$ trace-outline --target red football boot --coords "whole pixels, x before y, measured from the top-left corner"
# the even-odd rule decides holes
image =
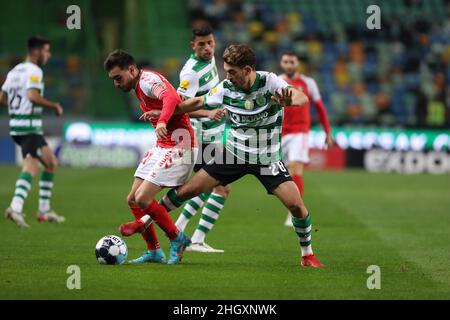
[[[304,266],[312,267],[316,268],[320,268],[324,267],[324,265],[318,261],[314,255],[315,254],[310,254],[308,255],[302,256],[301,261],[301,265]]]
[[[122,224],[119,228],[120,233],[124,236],[127,237],[132,235],[136,233],[142,233],[145,229],[145,224],[144,222],[140,220],[136,220],[131,222]]]

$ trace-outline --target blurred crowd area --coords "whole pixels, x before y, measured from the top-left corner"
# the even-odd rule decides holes
[[[219,72],[223,79],[221,54],[226,46],[233,43],[249,43],[257,51],[258,69],[280,73],[279,61],[282,51],[295,51],[301,59],[299,71],[316,79],[333,126],[354,125],[409,128],[450,128],[450,18],[450,0],[198,0],[169,0],[161,1],[133,0],[124,1],[118,0],[82,0],[83,24],[81,31],[69,31],[65,28],[66,8],[72,1],[52,2],[47,12],[39,9],[46,4],[45,0],[35,0],[30,9],[28,2],[20,0],[25,15],[17,18],[0,13],[5,24],[18,30],[20,39],[3,29],[0,41],[0,83],[4,81],[7,71],[23,59],[25,52],[25,40],[31,29],[52,39],[53,57],[45,68],[45,96],[62,103],[68,115],[110,119],[138,119],[140,113],[139,106],[132,94],[124,95],[113,88],[102,67],[103,60],[110,50],[120,47],[133,53],[141,66],[162,72],[176,88],[179,81],[178,75],[190,52],[189,39],[191,28],[206,22],[212,25],[218,42],[216,56]],[[374,4],[381,9],[381,29],[369,30],[366,25],[367,7]],[[312,107],[312,121],[318,123]]]
[[[278,62],[282,51],[294,50],[301,58],[300,72],[312,76],[318,83],[325,104],[329,112],[332,123],[336,125],[371,125],[384,126],[450,128],[450,96],[449,92],[450,64],[450,24],[449,15],[450,5],[448,0],[393,0],[389,1],[355,0],[265,0],[188,0],[187,5],[193,27],[208,21],[214,29],[219,45],[216,58],[229,43],[250,43],[257,51],[258,69],[280,72]],[[381,30],[369,30],[365,24],[370,14],[365,11],[370,4],[377,4],[381,10]]]

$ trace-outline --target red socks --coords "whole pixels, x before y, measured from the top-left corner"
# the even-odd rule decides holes
[[[300,191],[302,198],[304,194],[304,187],[303,183],[302,176],[296,175],[292,175],[292,178],[295,183]]]
[[[153,223],[150,223],[150,224],[142,234],[141,234],[144,240],[146,241],[147,247],[150,250],[155,250],[160,249],[160,246]],[[139,206],[129,206],[136,220],[140,219],[140,218],[146,214]]]
[[[144,211],[144,213],[149,215],[160,227],[166,234],[170,240],[175,239],[178,235],[179,231],[166,209],[155,200],[153,199],[151,203]]]
[[[158,240],[154,225],[155,224],[151,223],[142,234],[143,239],[145,240],[147,244],[147,248],[150,250],[155,250],[160,249],[160,245]]]

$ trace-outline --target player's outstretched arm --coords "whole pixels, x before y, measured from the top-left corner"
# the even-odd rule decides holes
[[[203,109],[199,110],[193,111],[189,113],[190,118],[202,118],[209,117],[210,113],[210,110],[206,110]]]
[[[198,96],[200,97],[196,97],[188,99],[184,101],[177,106],[177,113],[188,113],[202,109],[204,106],[204,96]]]
[[[188,113],[202,109],[204,105],[204,96],[199,96],[201,97],[196,97],[185,100],[182,103],[178,104],[173,112],[173,114],[179,114]],[[156,118],[161,117],[162,112],[158,110],[152,110],[143,114],[140,118],[140,120],[150,120],[150,118]]]
[[[203,109],[195,111],[190,112],[189,115],[192,118],[208,118],[211,120],[219,121],[225,116],[226,112],[224,108],[219,108],[221,109],[209,110],[205,110]]]
[[[34,104],[41,106],[45,108],[49,108],[54,110],[57,116],[61,116],[63,113],[63,108],[60,103],[50,101],[46,99],[40,95],[38,90],[36,89],[29,89],[27,92],[27,96],[30,101]]]
[[[321,99],[314,100],[314,104],[318,115],[319,120],[326,134],[326,138],[325,141],[326,145],[328,148],[332,147],[335,143],[333,138],[332,137],[331,132],[330,125],[327,114],[326,109]]]
[[[190,118],[208,118],[212,120],[219,121],[226,115],[226,111],[223,107],[219,109],[211,110],[203,110],[205,109],[194,111],[189,113]],[[151,120],[151,118],[155,118],[157,119],[159,118],[161,114],[161,110],[151,110],[141,115],[139,119],[145,121]],[[176,110],[173,114],[177,114]]]

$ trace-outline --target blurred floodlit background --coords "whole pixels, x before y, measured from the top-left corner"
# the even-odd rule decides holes
[[[218,43],[216,54],[218,69],[222,71],[221,52],[230,43],[250,43],[257,51],[258,69],[280,73],[278,63],[281,52],[293,49],[301,58],[300,71],[317,80],[333,129],[396,130],[393,139],[403,130],[434,130],[435,135],[444,134],[449,140],[450,118],[449,78],[450,74],[450,25],[448,0],[395,0],[385,1],[363,0],[171,0],[48,1],[40,0],[30,1],[19,0],[3,3],[0,15],[2,26],[0,33],[0,82],[4,81],[7,71],[24,57],[27,36],[38,33],[52,40],[53,57],[44,69],[47,98],[61,102],[65,108],[64,120],[56,119],[48,112],[44,118],[44,128],[47,136],[63,136],[64,124],[82,121],[135,122],[140,114],[138,105],[132,94],[127,95],[115,90],[102,67],[102,63],[108,52],[115,48],[123,48],[133,54],[141,65],[162,72],[177,88],[179,71],[190,53],[189,41],[191,27],[206,20],[213,26]],[[76,3],[81,9],[81,30],[67,30],[66,25],[66,7]],[[366,13],[368,5],[379,5],[381,12],[381,29],[369,30],[365,23],[370,14]],[[8,136],[6,107],[0,110],[0,135],[5,142]],[[314,109],[311,107],[313,124],[318,124]],[[449,142],[441,144],[448,149]]]

